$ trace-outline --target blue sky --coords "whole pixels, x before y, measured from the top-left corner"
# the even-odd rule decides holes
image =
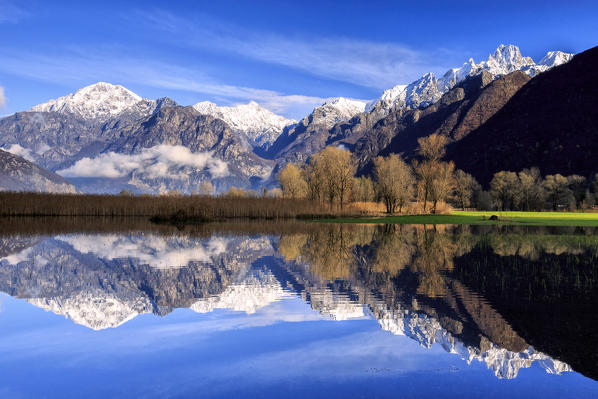
[[[208,99],[222,105],[257,101],[274,111],[297,119],[328,97],[341,96],[365,99],[376,98],[385,88],[408,83],[430,71],[439,75],[473,57],[476,62],[483,60],[501,43],[518,45],[524,54],[538,60],[550,49],[579,52],[598,44],[598,2],[594,1],[504,1],[482,6],[483,2],[341,1],[204,1],[112,1],[0,1],[0,115],[6,115],[72,92],[81,87],[100,81],[121,84],[146,98],[169,96],[184,105]]]

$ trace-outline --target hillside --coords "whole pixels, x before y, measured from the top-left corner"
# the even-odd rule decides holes
[[[63,178],[30,162],[23,158],[4,151],[0,150],[0,191],[31,191],[61,193],[76,193],[75,187]]]
[[[512,97],[506,105],[484,124],[448,150],[448,158],[454,160],[458,167],[472,174],[482,183],[488,183],[494,172],[502,170],[516,171],[533,166],[538,166],[543,174],[577,174],[588,176],[598,172],[598,165],[595,160],[598,150],[598,46],[577,55],[569,62],[536,76]]]

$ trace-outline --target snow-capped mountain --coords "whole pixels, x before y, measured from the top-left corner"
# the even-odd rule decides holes
[[[201,299],[189,307],[197,313],[208,313],[218,309],[225,309],[253,314],[258,310],[272,303],[291,296],[290,292],[284,290],[280,283],[272,273],[260,271],[255,271],[244,277],[242,281],[229,285],[221,294]]]
[[[323,104],[315,108],[311,114],[305,118],[310,118],[310,123],[315,124],[320,124],[325,126],[329,129],[337,123],[347,120],[359,113],[364,112],[368,101],[351,99],[342,97],[337,97],[328,100]]]
[[[193,106],[198,112],[220,119],[227,123],[232,130],[245,136],[246,138],[253,147],[266,147],[273,143],[281,133],[285,127],[296,123],[296,121],[276,114],[261,106],[257,102],[252,101],[247,104],[242,104],[234,106],[220,106],[208,101],[204,101],[198,103]]]
[[[79,190],[89,192],[118,192],[125,188],[154,193],[172,190],[192,192],[201,181],[209,179],[221,192],[232,186],[256,189],[274,182],[274,173],[287,162],[304,162],[313,154],[330,145],[343,145],[353,151],[362,144],[376,151],[389,144],[386,133],[379,137],[374,128],[380,120],[390,115],[398,121],[405,114],[437,103],[441,97],[465,80],[486,70],[490,81],[519,70],[532,77],[570,60],[574,55],[552,50],[536,64],[530,57],[524,57],[515,45],[501,45],[484,61],[477,63],[472,59],[438,77],[429,72],[410,84],[401,84],[385,91],[379,99],[369,102],[339,97],[330,99],[297,122],[274,113],[254,102],[233,106],[221,106],[205,101],[186,108],[167,98],[155,100],[145,99],[122,86],[101,82],[80,89],[73,93],[0,119],[0,147],[72,180]],[[159,175],[148,172],[163,170]]]
[[[573,58],[574,54],[569,53],[565,53],[561,51],[549,51],[535,66],[542,72],[543,72],[553,67],[558,66],[564,64],[568,62]]]
[[[385,91],[379,99],[369,105],[368,110],[386,113],[392,108],[400,108],[411,109],[425,107],[439,100],[442,95],[447,92],[468,77],[478,74],[483,70],[487,71],[497,78],[515,71],[520,70],[526,73],[532,77],[551,68],[570,61],[573,55],[559,51],[551,51],[536,64],[531,57],[524,57],[517,46],[501,44],[488,59],[477,64],[471,58],[460,67],[449,69],[439,80],[431,73],[427,73],[423,77],[408,85],[401,84]]]
[[[85,120],[93,120],[104,121],[119,114],[128,109],[133,107],[143,99],[136,94],[122,86],[103,82],[99,82],[80,89],[73,93],[47,102],[33,107],[29,111],[36,112],[53,112],[73,114]]]
[[[499,379],[512,379],[517,377],[520,369],[531,367],[532,363],[537,362],[548,374],[559,374],[572,371],[571,366],[536,350],[531,346],[520,352],[514,352],[499,346],[491,342],[487,342],[487,347],[483,349],[465,344],[448,331],[433,317],[401,308],[392,310],[382,306],[375,306],[371,309],[382,329],[388,331],[394,335],[406,336],[416,341],[423,347],[430,348],[435,344],[439,344],[446,352],[458,355],[469,364],[474,360],[484,363]]]

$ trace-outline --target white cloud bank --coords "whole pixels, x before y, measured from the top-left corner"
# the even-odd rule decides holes
[[[178,173],[177,169],[184,167],[189,167],[199,170],[207,170],[213,178],[223,177],[229,175],[227,163],[215,158],[208,152],[193,153],[185,146],[158,145],[150,148],[144,148],[139,154],[120,154],[112,152],[105,153],[93,158],[83,158],[68,168],[56,172],[65,177],[123,178],[134,172],[140,173],[147,178],[159,178],[184,179],[189,175],[185,173]]]
[[[155,268],[185,267],[191,262],[210,262],[213,256],[217,256],[225,252],[227,248],[228,240],[221,237],[214,237],[207,240],[196,240],[188,238],[168,237],[162,237],[152,234],[141,236],[115,235],[75,235],[57,236],[56,239],[70,244],[74,249],[83,254],[93,254],[99,258],[111,260],[118,259],[136,259],[143,265],[148,265]]]

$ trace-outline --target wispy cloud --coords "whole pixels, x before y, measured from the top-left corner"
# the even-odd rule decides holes
[[[284,35],[277,33],[252,31],[209,16],[195,16],[190,19],[159,10],[148,12],[129,13],[126,17],[132,28],[151,34],[160,42],[155,45],[165,49],[182,48],[192,56],[193,61],[178,59],[153,48],[106,44],[92,47],[61,47],[56,45],[49,49],[22,50],[5,43],[0,47],[0,70],[15,75],[76,88],[102,80],[120,84],[155,88],[197,94],[195,102],[211,100],[223,105],[243,103],[253,100],[274,112],[296,119],[301,118],[327,99],[296,88],[294,92],[274,90],[251,83],[231,84],[234,70],[221,77],[204,55],[220,54],[235,59],[282,66],[291,70],[334,81],[340,81],[379,92],[400,83],[408,83],[430,71],[441,73],[449,68],[438,64],[451,62],[447,50],[439,50],[434,54],[392,42],[383,43],[339,37],[303,37]],[[344,95],[338,91],[331,95]]]
[[[326,99],[321,97],[296,94],[286,94],[271,90],[226,84],[200,71],[184,66],[158,61],[143,54],[134,55],[129,49],[118,46],[109,46],[92,51],[76,48],[63,49],[50,55],[12,49],[0,50],[0,57],[3,61],[0,65],[0,69],[12,74],[38,80],[67,85],[87,84],[102,80],[123,84],[133,84],[166,89],[184,91],[198,94],[197,101],[204,100],[207,95],[226,103],[231,104],[253,100],[274,112],[296,118],[302,117],[314,107],[323,103]]]
[[[231,53],[264,62],[281,65],[304,71],[317,76],[341,81],[376,89],[385,89],[400,83],[409,83],[427,72],[443,72],[450,67],[443,64],[449,52],[443,48],[433,52],[417,50],[395,42],[377,42],[339,37],[310,37],[296,38],[273,33],[256,32],[204,15],[195,16],[193,20],[183,18],[162,10],[140,11],[134,16],[136,21],[145,21],[147,26],[167,34],[180,45],[217,51]]]

